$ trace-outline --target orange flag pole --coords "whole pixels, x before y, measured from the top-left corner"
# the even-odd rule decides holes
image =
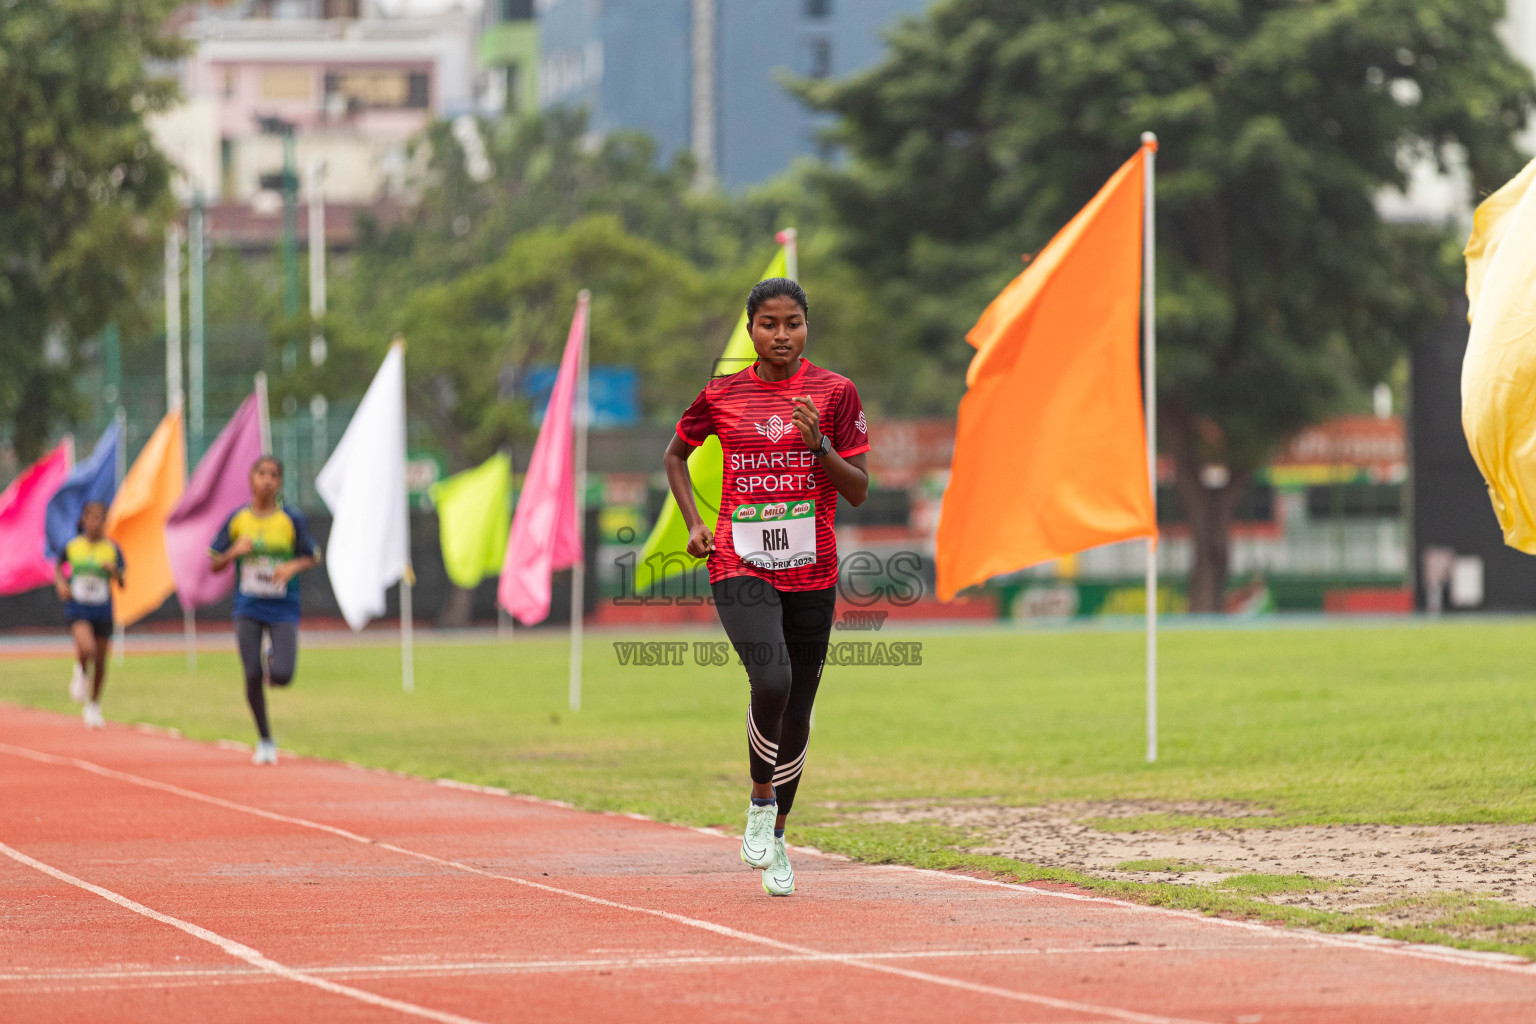
[[[958,413],[955,449],[935,540],[936,582],[941,601],[996,576],[1107,544],[1146,538],[1146,714],[1148,762],[1157,757],[1156,684],[1157,589],[1155,479],[1155,309],[1153,207],[1155,137],[1147,133],[1138,152],[1124,163],[983,312],[966,339],[975,348]]]
[[[1156,340],[1155,313],[1155,245],[1154,190],[1157,139],[1155,133],[1145,132],[1140,136],[1144,151],[1143,254],[1143,388],[1148,480],[1154,524],[1156,520],[1156,423],[1155,360]],[[1146,702],[1147,763],[1155,763],[1158,755],[1157,691],[1157,609],[1158,575],[1156,559],[1157,535],[1153,534],[1146,538]]]

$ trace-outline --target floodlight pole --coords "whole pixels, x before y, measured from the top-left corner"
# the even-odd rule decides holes
[[[179,225],[173,223],[166,227],[164,254],[164,289],[166,324],[165,330],[166,408],[168,413],[174,406],[183,389],[183,374],[181,322],[181,291],[180,286],[182,233]]]
[[[272,454],[271,426],[268,405],[268,381],[265,372],[257,372],[254,377],[254,389],[256,393],[258,402],[258,423],[261,453],[266,456]]]
[[[1146,701],[1147,763],[1156,763],[1158,755],[1157,691],[1157,608],[1158,578],[1156,557],[1157,537],[1155,532],[1157,495],[1156,444],[1156,425],[1155,233],[1155,159],[1158,141],[1154,132],[1144,132],[1141,138],[1144,156],[1143,249],[1143,391],[1149,486],[1154,514],[1154,533],[1146,540]]]

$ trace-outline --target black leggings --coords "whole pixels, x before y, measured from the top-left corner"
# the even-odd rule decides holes
[[[260,737],[264,740],[271,740],[264,688],[264,677],[274,686],[285,686],[292,680],[296,667],[298,623],[270,623],[247,617],[237,617],[234,621],[237,644],[246,683],[246,694]],[[262,655],[262,636],[264,631],[271,637],[271,648],[264,671]]]
[[[721,623],[747,670],[751,688],[748,727],[750,773],[755,784],[773,783],[779,814],[787,815],[793,805],[807,750],[812,709],[826,655],[836,601],[836,586],[814,591],[781,591],[755,576],[728,577],[711,585]]]

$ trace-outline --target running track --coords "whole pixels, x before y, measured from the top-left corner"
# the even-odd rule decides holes
[[[798,853],[798,895],[771,900],[737,858],[736,838],[288,756],[276,770],[252,768],[246,752],[118,727],[86,734],[76,719],[0,705],[0,1021],[471,1022],[955,1021],[1003,1024],[1094,1022],[1527,1022],[1536,1019],[1536,968],[1517,960],[1325,936],[1138,907],[1087,896]]]

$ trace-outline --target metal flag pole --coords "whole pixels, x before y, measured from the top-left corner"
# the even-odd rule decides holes
[[[496,634],[498,640],[509,640],[513,638],[515,627],[513,618],[503,606],[498,592],[494,605],[497,617]],[[512,471],[515,466],[512,448],[509,446],[504,449],[507,456],[509,468],[509,489],[506,495],[506,499],[509,503],[513,500],[512,485]]]
[[[194,609],[190,608],[183,608],[184,630],[184,641],[186,650],[187,670],[189,674],[195,674],[197,670],[197,634]]]
[[[1156,470],[1156,422],[1155,359],[1156,339],[1155,316],[1155,247],[1154,188],[1157,141],[1155,133],[1143,132],[1141,139],[1144,153],[1143,251],[1143,390],[1148,473],[1155,520],[1157,475]],[[1146,540],[1146,701],[1147,763],[1155,763],[1158,756],[1157,691],[1157,603],[1158,583],[1156,558],[1157,538],[1155,533]]]
[[[409,512],[409,492],[402,469],[402,487],[400,498],[403,507],[404,571],[400,584],[401,651],[402,661],[402,685],[405,692],[410,693],[414,691],[413,614],[412,593],[414,577],[411,555]],[[402,368],[402,379],[404,371],[403,364],[406,343],[404,337],[397,334],[392,343],[401,350]],[[402,434],[405,426],[405,409],[401,409]],[[404,399],[402,388],[402,404]]]
[[[118,427],[118,436],[116,454],[116,484],[119,489],[127,472],[127,415],[120,391],[118,404],[113,417]],[[121,666],[125,659],[125,625],[118,619],[114,626],[114,636],[113,640],[117,664]]]
[[[200,459],[204,449],[206,374],[205,368],[206,334],[205,312],[206,226],[205,207],[202,194],[199,190],[194,196],[188,224],[188,375],[189,391],[188,414],[188,435],[191,454]]]
[[[578,312],[582,315],[583,327],[575,401],[575,466],[574,481],[577,551],[572,573],[571,634],[569,705],[571,711],[581,710],[582,645],[583,631],[585,556],[584,543],[585,497],[587,478],[589,344],[590,340],[590,290],[583,289],[578,296]]]

